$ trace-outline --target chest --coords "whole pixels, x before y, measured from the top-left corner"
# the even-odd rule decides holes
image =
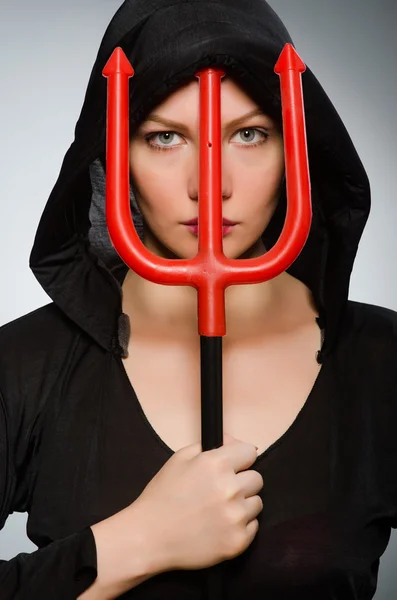
[[[394,512],[395,502],[384,483],[391,480],[384,453],[376,452],[374,412],[364,419],[365,394],[386,394],[386,387],[371,389],[362,374],[350,378],[337,366],[347,361],[335,358],[325,363],[308,404],[306,395],[319,369],[314,359],[319,341],[318,332],[301,340],[273,340],[271,350],[261,342],[236,350],[224,340],[224,402],[225,430],[237,437],[257,444],[261,451],[288,428],[288,419],[283,420],[281,406],[292,422],[301,406],[306,402],[306,409],[288,437],[255,465],[264,477],[263,504],[258,535],[246,552],[231,563],[227,575],[227,600],[236,600],[245,596],[293,597],[298,587],[307,600],[334,597],[345,589],[347,598],[353,597],[353,578],[359,592],[370,599],[375,581],[372,565],[385,550],[389,533],[387,521]],[[47,419],[40,429],[30,497],[28,531],[30,538],[39,546],[67,536],[120,510],[137,498],[148,483],[169,458],[169,453],[155,441],[138,411],[128,377],[151,424],[173,450],[200,438],[199,425],[200,386],[199,356],[183,347],[164,344],[161,348],[142,341],[134,347],[135,339],[125,363],[83,347],[73,356],[72,377],[59,381],[59,402],[48,403]],[[153,580],[139,592],[144,599],[190,597],[198,600],[203,597],[199,583],[190,572],[190,580],[181,579],[181,573],[174,572]],[[184,438],[171,416],[188,430]],[[382,439],[383,450],[391,441]]]
[[[224,431],[240,440],[255,444],[261,454],[290,427],[305,404],[321,368],[316,361],[316,353],[319,348],[320,332],[316,325],[292,336],[279,336],[271,341],[256,340],[245,345],[224,343],[223,362],[223,417]],[[201,439],[201,398],[199,345],[187,349],[183,344],[155,344],[139,339],[130,341],[128,358],[123,360],[125,370],[148,422],[155,432],[170,449],[176,451]]]

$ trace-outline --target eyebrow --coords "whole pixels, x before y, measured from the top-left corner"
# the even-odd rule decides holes
[[[184,124],[164,118],[159,115],[155,113],[151,113],[144,122],[155,122],[160,123],[167,127],[187,131],[188,129]],[[259,108],[253,110],[238,118],[234,119],[227,124],[228,127],[235,127],[241,124],[250,118],[257,116],[268,116]]]

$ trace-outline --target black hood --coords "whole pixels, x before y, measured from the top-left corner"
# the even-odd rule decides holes
[[[46,292],[61,310],[102,347],[121,353],[125,342],[120,339],[121,285],[127,269],[112,247],[106,229],[104,183],[107,81],[102,74],[102,70],[116,46],[121,46],[136,72],[130,80],[130,126],[132,132],[151,110],[181,85],[191,80],[199,67],[222,66],[267,113],[281,123],[280,80],[273,70],[284,44],[292,41],[282,22],[264,0],[218,0],[214,2],[202,0],[127,0],[122,4],[109,25],[102,41],[90,78],[81,114],[75,129],[75,139],[65,156],[60,174],[43,213],[36,235],[30,259],[31,269]],[[324,357],[335,348],[339,326],[347,303],[350,277],[359,241],[369,214],[370,194],[368,179],[344,125],[321,86],[308,66],[302,77],[305,109],[313,208],[313,223],[306,246],[288,272],[306,284],[311,290],[325,328]],[[286,204],[285,186],[277,210],[263,237],[267,249],[274,244],[282,228]],[[142,227],[132,194],[131,207],[137,228]]]

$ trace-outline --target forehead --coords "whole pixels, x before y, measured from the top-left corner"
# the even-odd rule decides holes
[[[151,112],[166,118],[177,115],[179,120],[183,118],[196,118],[198,114],[200,91],[198,78],[194,78],[181,86],[173,92]],[[231,118],[238,116],[243,112],[248,112],[259,107],[250,97],[238,83],[229,76],[225,76],[221,82],[221,101],[222,117]],[[146,120],[150,118],[149,114],[146,118]]]

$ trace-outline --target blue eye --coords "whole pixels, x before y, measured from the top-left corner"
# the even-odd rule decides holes
[[[255,137],[255,131],[250,129],[244,129],[246,130],[242,130],[238,133],[243,134],[243,136],[248,133],[248,134],[252,134],[254,139]],[[249,139],[246,137],[243,137],[244,141],[253,141],[253,139]]]
[[[265,142],[269,136],[269,135],[266,131],[251,127],[249,128],[244,128],[238,131],[235,135],[239,135],[242,140],[246,142],[252,142],[255,138],[255,134],[260,134],[261,137],[253,144],[241,144],[247,146],[256,146],[261,144]]]
[[[175,132],[162,132],[158,134],[160,140],[161,136],[164,136],[163,141],[165,141],[166,145],[170,145],[170,143],[175,135]]]
[[[171,131],[165,131],[163,132],[156,132],[145,136],[148,145],[152,148],[156,150],[167,150],[171,148],[175,147],[180,144],[170,144],[174,137],[179,135],[175,132]],[[157,137],[161,142],[161,136],[165,136],[165,145],[161,144],[153,143],[152,140]]]
[[[145,141],[152,149],[160,151],[166,151],[179,146],[182,144],[176,143],[172,144],[172,142],[176,136],[181,138],[180,134],[173,131],[164,131],[160,132],[154,132],[145,136]],[[239,144],[242,147],[255,147],[264,144],[269,137],[269,133],[259,128],[250,127],[238,130],[233,136],[233,138],[238,135],[243,142]],[[259,136],[255,143],[243,143],[246,142],[251,142],[255,140],[255,135]],[[154,143],[153,141],[156,137],[160,143]]]

